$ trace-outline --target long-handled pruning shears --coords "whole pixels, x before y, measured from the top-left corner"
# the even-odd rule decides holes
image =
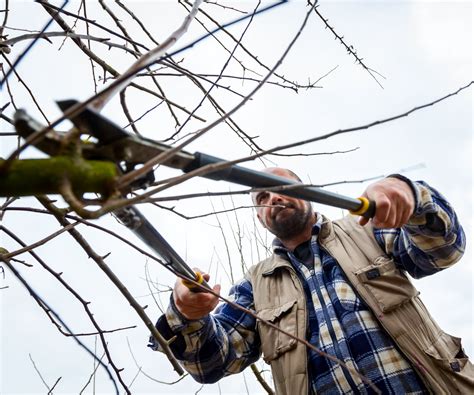
[[[173,147],[129,133],[93,109],[85,108],[82,112],[70,119],[80,131],[97,139],[97,143],[81,143],[81,152],[84,159],[110,161],[116,163],[120,170],[125,173]],[[230,165],[222,169],[201,175],[214,180],[223,180],[255,188],[272,188],[283,187],[278,193],[302,199],[349,210],[353,214],[371,218],[375,213],[375,203],[363,197],[357,198],[347,197],[315,187],[304,186],[294,181],[267,173],[253,170],[236,165]],[[163,259],[165,265],[181,276],[209,287],[200,273],[196,273],[190,268],[134,205],[113,212],[124,224],[132,230]],[[199,152],[193,154],[182,150],[161,164],[189,172],[210,164],[225,163],[225,160]],[[38,125],[26,112],[19,110],[15,115],[15,125],[17,133],[25,139],[38,130]],[[51,156],[57,155],[61,145],[61,136],[55,132],[50,132],[34,146]],[[132,189],[144,188],[155,179],[151,172],[131,184]],[[57,102],[63,112],[78,102],[74,100]],[[196,291],[200,289],[188,281],[186,285]]]

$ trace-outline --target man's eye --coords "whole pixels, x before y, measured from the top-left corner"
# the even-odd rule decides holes
[[[263,203],[267,194],[263,193],[257,195],[256,200],[257,204],[259,204],[259,205]]]

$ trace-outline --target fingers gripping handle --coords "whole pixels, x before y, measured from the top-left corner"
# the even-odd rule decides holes
[[[182,284],[184,285],[193,292],[205,292],[199,287],[198,287],[192,282],[188,280],[184,279],[182,279]],[[194,281],[205,286],[207,285],[207,284],[201,272],[197,271],[198,272],[195,272],[196,277],[195,277]]]
[[[359,215],[365,218],[369,219],[374,217],[375,216],[376,206],[375,202],[368,199],[364,197],[360,197],[357,199],[361,201],[361,203],[360,207],[356,210],[350,210],[350,213],[354,215]]]

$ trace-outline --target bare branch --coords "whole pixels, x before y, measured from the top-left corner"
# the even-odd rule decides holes
[[[251,366],[252,371],[257,379],[257,380],[262,386],[264,388],[268,395],[274,395],[275,393],[271,387],[270,387],[261,374],[261,372],[254,363]]]
[[[314,8],[314,12],[318,15],[325,25],[333,34],[338,41],[345,47],[347,52],[352,55],[356,59],[357,63],[361,65],[377,83],[383,90],[382,85],[375,75],[376,74],[385,79],[385,77],[375,70],[368,67],[365,64],[362,60],[364,60],[357,55],[357,52],[352,45],[348,45],[344,40],[344,37],[337,34],[333,27],[329,25],[328,19],[324,18],[318,10],[319,6]],[[311,1],[307,2],[312,5]]]
[[[7,81],[9,76],[11,73],[33,47],[36,43],[39,38],[40,37],[38,37],[31,42],[17,58],[13,63],[13,64],[0,82],[0,89],[2,88],[3,84]],[[52,17],[45,25],[41,31],[40,33],[44,33],[46,31],[53,21]],[[65,0],[62,5],[59,9],[62,9],[69,1],[70,0]]]
[[[119,187],[123,187],[144,174],[157,164],[161,163],[171,157],[177,152],[195,140],[203,135],[229,117],[237,111],[248,102],[252,96],[256,93],[271,76],[274,72],[281,64],[299,37],[307,22],[309,16],[308,12],[300,28],[286,49],[283,54],[270,71],[256,88],[238,104],[232,109],[224,115],[206,127],[196,132],[195,135],[189,138],[184,142],[158,156],[144,164],[142,168],[128,173],[119,180]],[[260,154],[255,157],[261,156]]]
[[[5,7],[3,11],[4,15],[3,16],[3,21],[1,25],[0,26],[0,37],[3,36],[3,31],[7,23],[9,14],[9,0],[5,0]]]
[[[181,26],[166,39],[162,44],[143,55],[119,77],[113,87],[111,88],[104,94],[95,98],[91,104],[96,108],[101,109],[113,95],[127,86],[138,72],[146,68],[161,58],[163,54],[177,42],[187,30],[195,15],[202,1],[203,0],[196,0],[190,13],[186,17]]]
[[[59,377],[53,385],[48,393],[48,395],[54,394],[53,393],[53,391],[59,382],[62,378],[63,377]]]
[[[0,253],[0,260],[4,262],[4,263],[28,291],[33,298],[36,302],[49,316],[50,312],[71,334],[73,333],[68,326],[60,317],[49,305],[44,299],[40,297],[36,291],[34,290],[9,261],[8,259],[3,258],[3,253]],[[97,356],[84,344],[80,340],[77,336],[74,336],[74,340],[88,353],[97,360],[99,360]],[[106,365],[100,362],[100,365],[107,371],[108,375],[114,386],[115,392],[118,395],[119,393],[117,385],[110,371]]]
[[[19,36],[0,42],[0,45],[5,46],[11,46],[19,42],[26,40],[38,38],[42,38],[50,42],[49,38],[54,37],[61,37],[83,39],[91,41],[95,41],[99,43],[103,44],[111,48],[118,48],[125,51],[135,55],[137,52],[124,45],[111,42],[109,38],[103,38],[97,37],[87,34],[79,34],[71,32],[46,32],[44,33],[32,33]]]
[[[30,360],[32,364],[34,369],[37,373],[43,383],[48,390],[49,391],[51,391],[51,389],[44,379],[41,373],[37,367],[34,360],[33,359],[31,355],[31,353],[28,354]]]
[[[87,23],[95,26],[109,33],[114,36],[115,36],[142,48],[148,51],[148,48],[142,44],[134,41],[130,41],[129,38],[119,34],[116,32],[100,24],[95,21],[67,11],[61,8],[55,6],[51,4],[46,0],[34,0],[43,6],[50,14],[54,11],[58,14],[62,13],[62,14],[74,17],[74,18],[85,21]],[[56,18],[56,23],[58,20]]]
[[[2,255],[4,259],[10,259],[16,256],[26,252],[29,252],[53,239],[63,233],[70,230],[71,229],[79,224],[79,222],[75,222],[75,223],[67,225],[66,227],[63,227],[57,231],[50,235],[30,245],[13,252]]]
[[[170,349],[167,341],[163,339],[161,335],[157,330],[145,312],[126,287],[104,261],[102,257],[96,253],[85,239],[74,229],[70,229],[69,232],[71,235],[91,258],[95,261],[101,270],[102,270],[130,304],[153,336],[163,348],[165,354],[177,373],[181,375],[184,373],[181,367],[174,357]],[[51,211],[60,224],[64,226],[70,225],[69,223],[64,217],[62,213],[46,198],[39,198],[44,207]],[[125,383],[121,384],[126,388]]]
[[[10,67],[9,71],[13,71],[16,76],[20,82],[25,88],[29,94],[37,108],[45,120],[48,124],[50,123],[48,119],[43,111],[40,106],[30,88],[20,76],[16,70],[15,68],[16,66],[11,64],[9,60],[3,52],[2,55],[6,62]],[[8,76],[8,72],[5,77],[6,79]]]

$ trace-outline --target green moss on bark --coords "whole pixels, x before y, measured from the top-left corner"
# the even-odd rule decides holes
[[[80,158],[73,158],[66,156],[58,156],[46,159],[32,159],[14,160],[8,170],[4,173],[0,175],[0,196],[30,196],[42,194],[58,194],[60,185],[66,179],[69,181],[75,194],[79,196],[87,192],[93,192],[108,196],[113,190],[117,175],[117,169],[115,164],[110,162],[87,160]],[[0,168],[4,161],[0,159]]]

